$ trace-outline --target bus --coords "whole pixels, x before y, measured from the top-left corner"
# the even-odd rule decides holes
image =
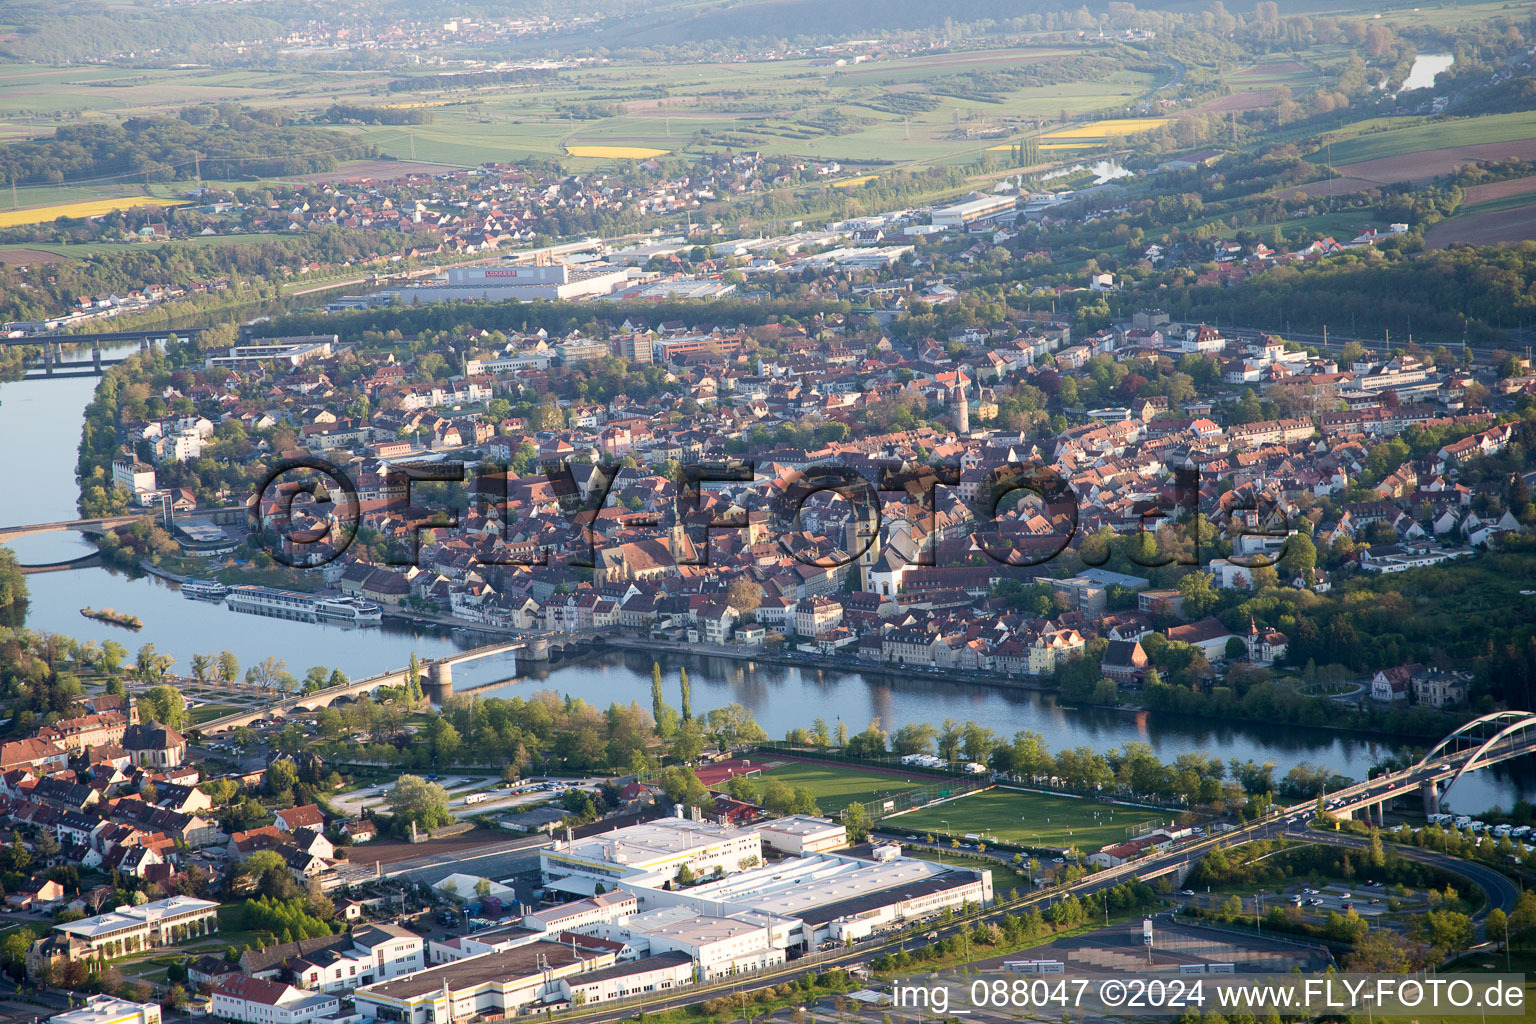
[[[1009,960],[1003,962],[1003,968],[1008,971],[1026,974],[1059,974],[1064,973],[1064,962],[1056,960]]]

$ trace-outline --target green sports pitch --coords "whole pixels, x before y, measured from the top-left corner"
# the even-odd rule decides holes
[[[869,802],[928,787],[945,780],[919,775],[911,776],[860,771],[856,768],[834,764],[790,762],[780,764],[757,776],[759,780],[770,778],[778,779],[793,787],[808,790],[823,813],[837,813],[852,802]]]
[[[992,789],[886,819],[887,825],[957,837],[973,834],[1008,843],[1036,847],[1064,848],[1075,846],[1084,853],[1092,853],[1104,846],[1127,840],[1159,822],[1148,809],[1011,789]]]

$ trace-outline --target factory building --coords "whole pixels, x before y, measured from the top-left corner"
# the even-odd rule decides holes
[[[666,819],[630,826],[585,839],[558,841],[540,853],[540,868],[546,887],[584,897],[614,890],[620,884],[634,892],[633,886],[658,887],[676,879],[685,865],[694,878],[703,878],[718,870],[727,875],[749,869],[762,862],[762,844],[759,832],[702,821]]]
[[[449,1024],[453,1021],[516,1016],[527,1007],[559,1001],[567,997],[562,982],[582,974],[613,966],[616,953],[553,942],[535,942],[435,966],[403,977],[359,988],[354,995],[354,1010],[364,1017],[401,1024]]]
[[[761,836],[764,845],[775,852],[798,856],[843,848],[848,845],[847,831],[844,825],[811,815],[793,815],[754,825]]]
[[[696,966],[695,981],[706,982],[720,977],[756,972],[784,963],[790,922],[783,920],[777,933],[768,917],[750,913],[734,916],[717,916],[700,913],[688,906],[680,905],[659,908],[591,928],[592,934],[623,944],[645,956],[673,952],[686,954]]]
[[[1016,209],[1016,198],[1011,195],[995,195],[971,200],[932,210],[931,219],[933,225],[947,228],[964,227],[979,220],[1004,214]]]
[[[452,267],[429,283],[385,291],[403,304],[427,303],[446,301],[561,300],[606,295],[629,282],[629,275],[624,269],[605,264],[574,266],[560,261],[487,267]]]
[[[873,851],[866,847],[858,852],[816,854],[778,860],[764,867],[687,888],[671,890],[625,886],[638,894],[642,908],[687,907],[700,914],[737,917],[752,912],[784,924],[786,944],[791,948],[813,949],[825,942],[859,939],[969,904],[982,905],[993,899],[989,872],[952,867],[892,854],[890,846]]]

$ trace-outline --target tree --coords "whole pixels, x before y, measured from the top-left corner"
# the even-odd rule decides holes
[[[665,705],[662,687],[662,679],[661,670],[658,662],[653,661],[651,680],[651,693],[653,716],[653,720],[658,723],[662,722]]]
[[[1299,532],[1291,534],[1286,538],[1278,567],[1281,575],[1288,581],[1299,576],[1305,579],[1315,570],[1317,555],[1316,545],[1308,535]]]
[[[1443,951],[1442,955],[1463,951],[1470,946],[1475,936],[1475,929],[1470,917],[1462,912],[1445,909],[1427,911],[1420,922],[1428,942],[1437,949]]]
[[[742,578],[732,583],[727,591],[727,603],[742,619],[748,619],[755,615],[762,602],[763,595],[762,586],[753,580]]]
[[[103,668],[110,674],[114,674],[121,670],[128,653],[126,648],[121,644],[113,640],[108,640],[101,643],[101,657]]]
[[[1502,909],[1496,907],[1489,911],[1485,919],[1485,934],[1489,940],[1503,945],[1508,935],[1508,917]]]
[[[862,842],[871,827],[871,821],[864,804],[859,801],[853,801],[843,810],[842,819],[850,840],[854,842]]]
[[[206,684],[211,680],[214,663],[213,656],[200,653],[194,653],[191,662],[191,669],[193,677],[201,684]]]
[[[1219,600],[1219,596],[1212,585],[1213,579],[1210,574],[1200,571],[1189,573],[1180,579],[1178,588],[1183,598],[1183,612],[1186,617],[1194,619],[1203,617],[1211,611]]]
[[[218,657],[218,668],[219,678],[227,684],[231,684],[239,677],[239,663],[232,651],[223,650]]]
[[[247,670],[245,681],[249,685],[263,689],[270,690],[287,674],[285,661],[269,656]]]
[[[928,723],[911,723],[898,729],[892,736],[892,753],[903,756],[914,754],[927,753],[930,749],[937,734],[935,727]]]
[[[153,721],[170,728],[179,730],[185,727],[187,720],[186,706],[184,697],[176,688],[166,685],[160,685],[151,688],[140,695],[137,704],[141,719],[145,721]]]
[[[284,758],[277,758],[269,764],[263,774],[263,788],[268,795],[279,798],[291,795],[292,789],[298,782],[298,770],[294,761]]]
[[[413,822],[420,828],[435,828],[449,823],[452,819],[448,809],[449,798],[446,790],[441,786],[409,773],[401,777],[387,795],[386,800],[392,814],[400,822]]]
[[[681,716],[684,721],[690,721],[693,717],[691,703],[691,682],[687,671],[684,667],[680,673],[680,690],[681,694],[680,709]]]
[[[670,767],[663,772],[661,783],[663,793],[673,805],[688,806],[702,806],[709,802],[708,791],[691,768],[679,765]]]

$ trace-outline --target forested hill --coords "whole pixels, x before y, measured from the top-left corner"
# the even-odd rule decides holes
[[[13,143],[0,149],[0,177],[24,183],[54,183],[114,177],[153,181],[193,179],[199,171],[204,178],[234,180],[311,173],[333,169],[339,161],[377,156],[374,147],[328,128],[282,124],[274,113],[237,108],[217,111],[210,107],[187,111],[182,118],[134,118],[120,124],[98,123],[61,127],[52,138]],[[222,120],[204,124],[191,123],[204,109]]]
[[[280,22],[225,6],[178,9],[173,16],[162,10],[109,9],[105,6],[43,4],[7,4],[5,20],[17,26],[16,32],[0,44],[0,54],[20,60],[63,63],[102,59],[118,53],[173,53],[182,59],[215,56],[212,50],[221,44],[280,36],[284,30]]]
[[[642,18],[625,20],[622,26],[606,26],[597,33],[601,42],[659,46],[731,40],[865,38],[878,32],[943,30],[947,23],[1000,22],[1062,8],[1058,0],[1023,0],[1004,4],[996,0],[961,0],[939,5],[921,0],[747,0],[715,4],[660,4]]]

